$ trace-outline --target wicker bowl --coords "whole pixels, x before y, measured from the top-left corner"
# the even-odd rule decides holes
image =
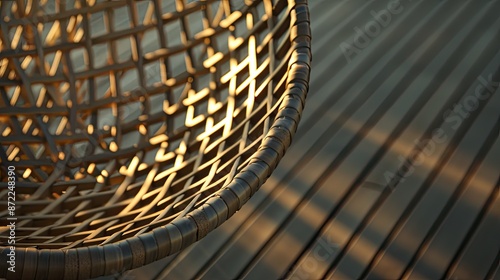
[[[177,252],[202,238],[233,215],[254,194],[270,175],[285,152],[297,127],[307,93],[311,59],[309,17],[306,0],[163,0],[140,1],[58,0],[32,1],[11,0],[0,2],[0,141],[1,179],[0,278],[82,279],[112,274],[144,265]],[[11,269],[13,253],[15,269]]]

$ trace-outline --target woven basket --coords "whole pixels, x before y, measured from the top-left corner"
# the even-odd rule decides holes
[[[307,93],[311,59],[309,18],[306,0],[193,0],[136,1],[62,0],[1,0],[0,56],[0,158],[2,163],[1,184],[0,277],[15,278],[81,279],[113,274],[144,265],[177,252],[202,238],[229,218],[257,191],[274,169],[289,145],[298,123]],[[11,269],[11,248],[15,254],[15,273]],[[6,225],[15,224],[15,230]]]

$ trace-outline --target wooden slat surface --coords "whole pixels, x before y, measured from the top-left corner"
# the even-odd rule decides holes
[[[401,1],[401,13],[392,14],[390,23],[348,62],[339,46],[344,42],[351,43],[356,35],[355,28],[364,29],[373,19],[372,12],[384,11],[391,1],[365,0],[309,0],[314,40],[313,41],[313,67],[309,98],[294,143],[272,176],[247,204],[227,222],[199,242],[176,255],[121,275],[120,279],[324,279],[394,279],[405,277],[412,279],[436,279],[440,278],[471,279],[497,278],[500,246],[499,170],[500,162],[500,94],[497,84],[491,86],[492,92],[481,92],[489,97],[461,116],[453,113],[454,119],[448,119],[444,116],[458,104],[471,100],[480,84],[478,77],[500,81],[500,19],[498,15],[500,1],[451,0],[445,1]],[[388,183],[386,176],[404,169],[403,162],[411,157],[414,163],[405,177]],[[425,148],[422,143],[431,142],[438,128],[440,143],[434,142]]]

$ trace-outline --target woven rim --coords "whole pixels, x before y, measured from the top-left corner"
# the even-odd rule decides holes
[[[178,252],[205,236],[229,218],[245,204],[251,196],[255,193],[271,174],[289,146],[298,124],[308,90],[311,56],[311,38],[307,0],[288,0],[288,8],[290,19],[290,39],[293,51],[288,62],[286,88],[276,118],[256,153],[252,155],[247,166],[236,175],[227,186],[217,192],[201,206],[168,224],[143,234],[109,244],[67,249],[16,248],[16,274],[7,273],[7,255],[11,250],[7,247],[0,247],[0,277],[31,278],[36,276],[47,277],[50,271],[51,278],[78,279],[108,275],[139,267]],[[286,1],[278,1],[276,5],[286,5]]]

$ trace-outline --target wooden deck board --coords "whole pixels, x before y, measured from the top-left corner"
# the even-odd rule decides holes
[[[477,77],[497,73],[500,66],[500,21],[495,14],[500,5],[499,0],[482,3],[475,1],[402,1],[403,12],[392,16],[391,23],[349,62],[339,48],[341,42],[351,42],[355,34],[354,27],[362,28],[373,19],[371,12],[385,9],[389,1],[348,1],[310,0],[314,60],[309,97],[300,126],[293,144],[271,178],[241,210],[207,237],[176,255],[124,274],[120,278],[153,279],[275,279],[285,277],[293,279],[318,279],[327,277],[351,279],[361,277],[391,279],[406,275],[416,278],[444,275],[466,279],[495,275],[498,264],[498,239],[493,238],[499,234],[498,183],[498,127],[500,100],[498,91],[468,118],[458,130],[447,131],[448,140],[440,146],[403,182],[390,192],[384,175],[386,171],[396,172],[405,158],[415,151],[417,141],[431,138],[434,128],[444,128],[443,113],[460,100],[474,93]],[[487,261],[481,263],[478,258],[483,252]]]
[[[498,278],[499,244],[500,227],[498,226],[500,218],[500,196],[498,190],[498,185],[500,181],[497,181],[497,188],[495,192],[492,196],[493,200],[489,204],[484,217],[474,233],[471,241],[466,246],[464,251],[454,266],[450,274],[450,278],[461,279],[486,279],[496,271],[496,279]],[[485,246],[486,243],[490,246]]]
[[[366,249],[360,248],[359,250],[364,252],[363,256],[369,260],[369,254],[367,254],[368,249]],[[385,277],[391,278],[398,277],[397,275],[385,275]],[[446,89],[447,88],[443,88],[438,92],[440,92],[440,96],[442,96],[442,95]],[[463,69],[467,69],[470,65],[466,63],[464,63],[464,67],[468,67],[466,68]],[[394,270],[393,269],[389,270],[385,269],[380,269],[384,271],[389,271],[394,272]],[[395,212],[396,213],[401,213],[401,210],[403,210],[404,208],[402,209],[400,210]],[[425,174],[422,178],[424,179],[428,177]],[[416,126],[411,125],[408,127],[413,128]],[[412,191],[408,190],[408,191],[409,192],[404,194],[408,194]],[[442,83],[445,85],[446,85],[446,81]],[[448,85],[448,89],[452,85]],[[456,80],[456,78],[451,77],[454,79],[452,80]],[[430,171],[435,168],[432,168],[428,171]],[[419,117],[418,120],[421,120]],[[396,260],[399,261],[399,259]],[[391,268],[393,267],[391,266],[390,266]],[[440,165],[435,165],[438,166]],[[411,249],[410,252],[411,254]]]
[[[412,257],[418,250],[424,236],[430,230],[433,223],[445,205],[453,189],[459,185],[463,175],[466,174],[468,166],[473,158],[467,157],[461,154],[463,148],[481,147],[483,139],[477,135],[484,136],[484,130],[481,134],[471,129],[467,140],[477,142],[467,143],[458,147],[457,152],[450,160],[454,165],[446,164],[441,173],[437,178],[435,183],[429,187],[425,186],[425,181],[426,177],[421,178],[421,184],[420,188],[426,188],[427,192],[419,199],[417,206],[413,208],[409,216],[405,218],[404,223],[398,228],[394,238],[390,243],[388,247],[384,249],[384,255],[380,261],[386,269],[380,269],[387,272],[382,278],[389,279],[395,279],[401,277]],[[360,277],[363,270],[369,263],[370,259],[366,254],[360,257],[360,252],[366,252],[364,246],[368,246],[366,242],[358,242],[359,246],[357,248],[350,250],[345,254],[332,275],[335,279],[335,273],[341,273],[352,279],[356,279]],[[477,120],[477,125],[492,117],[491,116],[494,112],[489,111],[484,117]],[[494,124],[490,122],[490,127],[484,128],[489,132]],[[397,188],[407,188],[406,184],[402,184]],[[428,168],[423,161],[422,168]],[[436,277],[423,277],[430,280]],[[418,182],[420,179],[415,179],[411,182]],[[361,258],[365,262],[360,262]],[[407,178],[408,181],[413,178]],[[436,166],[432,169],[440,167]],[[356,259],[356,263],[352,262]]]
[[[488,150],[484,159],[478,159],[478,170],[471,176],[470,181],[466,183],[465,189],[459,195],[449,212],[439,225],[437,231],[427,243],[412,269],[411,277],[440,278],[446,277],[445,272],[464,241],[466,241],[466,236],[469,229],[474,228],[474,222],[478,217],[484,205],[488,205],[487,201],[495,195],[495,185],[499,179],[498,171],[491,166],[500,166],[500,142],[497,137],[497,141],[491,145],[490,143],[486,144],[492,150]],[[500,248],[500,241],[497,241],[497,248]],[[483,257],[483,261],[488,259]]]
[[[424,122],[428,127],[432,121],[438,114],[439,110],[444,104],[446,95],[444,93],[438,98],[432,98],[426,105],[421,108],[416,108],[420,111],[408,127],[407,131],[399,137],[397,142],[393,144],[385,153],[384,157],[376,163],[373,170],[367,175],[367,179],[363,183],[364,185],[373,184],[382,186],[386,183],[383,174],[387,171],[397,170],[399,163],[398,156],[409,154],[414,144],[414,140],[423,136],[416,134],[412,128],[416,126],[423,126]],[[374,129],[367,134],[366,138],[381,141],[389,136],[390,131],[386,131],[391,120],[401,120],[400,115],[408,110],[403,104],[413,100],[402,99],[401,102],[396,103],[387,114],[388,118],[381,120],[379,129]],[[333,235],[338,228],[334,220],[331,225],[327,225],[327,235],[317,239],[317,243],[329,239],[328,234]],[[342,246],[347,242],[346,238],[351,236],[344,233],[340,238],[345,241],[331,241]],[[409,90],[411,96],[419,96],[418,88],[413,86],[413,90]],[[316,269],[314,276],[319,278],[323,275],[320,269]],[[299,262],[299,267],[304,263],[308,263],[313,260],[306,258]],[[422,81],[416,84],[421,85],[426,83]],[[315,244],[310,248],[316,248]],[[323,273],[329,267],[325,267]],[[361,167],[353,167],[356,169]],[[407,119],[402,122],[407,122]],[[416,131],[421,133],[421,130]],[[384,188],[378,188],[381,190]]]

